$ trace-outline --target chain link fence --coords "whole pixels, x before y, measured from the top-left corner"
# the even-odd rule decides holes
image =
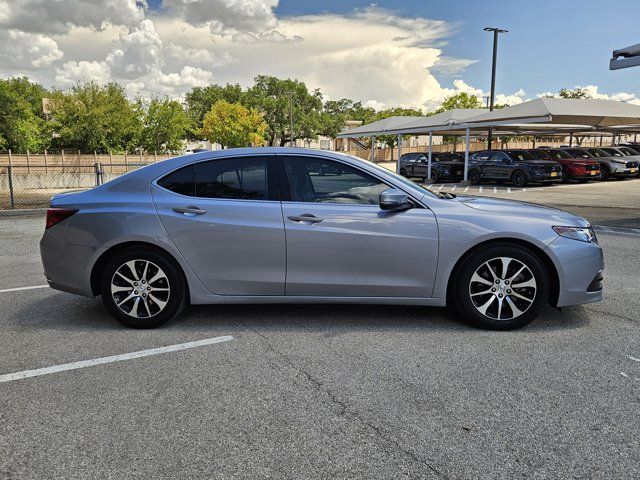
[[[80,191],[95,187],[126,173],[149,163],[103,163],[99,162],[94,164],[76,165],[0,165],[0,209],[18,209],[47,208],[50,204],[51,197],[57,193]]]

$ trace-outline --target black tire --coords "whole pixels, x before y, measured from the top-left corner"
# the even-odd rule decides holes
[[[434,184],[439,182],[439,174],[436,170],[432,168],[431,173],[431,178]]]
[[[561,182],[564,183],[569,183],[570,180],[572,180],[568,169],[567,168],[563,168],[562,173],[563,173]]]
[[[603,165],[601,168],[601,172],[600,179],[601,181],[605,181],[609,179],[611,177],[611,173],[609,167]]]
[[[479,170],[475,169],[471,169],[468,173],[468,180],[469,180],[471,184],[476,185],[480,183],[481,181],[481,175]]]
[[[407,177],[407,171],[404,169],[400,169],[400,172],[399,172],[401,176],[406,177]]]
[[[187,284],[183,273],[180,267],[174,259],[156,249],[140,246],[128,248],[118,252],[106,262],[101,272],[100,289],[102,300],[106,308],[118,321],[132,328],[144,329],[157,327],[173,319],[180,314],[187,302]],[[137,317],[130,315],[118,306],[111,292],[112,282],[116,276],[116,272],[127,262],[132,260],[141,261],[133,263],[138,269],[142,269],[145,261],[160,269],[164,272],[166,280],[161,279],[161,287],[168,288],[167,293],[159,300],[166,300],[166,303],[162,309],[159,303],[154,303],[151,296],[147,300],[151,305],[150,316]],[[128,288],[128,283],[122,280],[122,285]],[[153,310],[155,304],[155,308],[161,308],[156,314]],[[128,295],[128,292],[123,292],[123,296]],[[125,304],[122,308],[130,308]],[[161,293],[155,293],[160,297]],[[140,298],[138,302],[144,302]],[[137,276],[140,278],[140,271]]]
[[[521,170],[516,170],[511,176],[511,180],[514,185],[518,187],[524,187],[528,184],[528,180],[527,176],[525,172]]]
[[[495,330],[510,330],[520,328],[528,324],[536,318],[549,299],[549,284],[548,271],[540,259],[530,250],[521,246],[505,242],[488,246],[479,250],[468,256],[457,270],[452,285],[452,294],[449,298],[454,302],[459,313],[470,323],[479,328]],[[496,264],[495,258],[506,257],[517,260],[511,261],[506,279],[523,264],[530,269],[515,279],[526,278],[530,274],[535,279],[536,287],[533,295],[530,290],[518,289],[520,293],[532,296],[534,302],[526,302],[510,295],[504,294],[517,307],[522,309],[523,313],[518,316],[510,306],[505,307],[503,314],[511,313],[512,318],[498,320],[493,312],[498,306],[497,299],[486,309],[487,315],[481,313],[473,302],[471,288],[485,288],[484,284],[471,281],[473,274],[487,262],[491,262],[496,269],[502,269],[501,263]],[[495,293],[483,294],[476,293],[474,299],[479,303],[487,301]],[[502,305],[511,305],[505,297]],[[499,290],[500,286],[494,285],[492,280],[490,289],[495,287]],[[502,288],[509,288],[505,284]]]

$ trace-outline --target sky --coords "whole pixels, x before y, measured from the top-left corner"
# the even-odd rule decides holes
[[[433,110],[449,95],[464,91],[483,97],[490,87],[492,38],[482,27],[496,26],[510,31],[500,36],[497,77],[497,102],[513,104],[567,87],[586,87],[593,96],[640,103],[640,68],[614,71],[607,70],[612,50],[638,43],[639,0],[540,0],[536,2],[493,0],[405,0],[369,2],[343,0],[0,0],[0,77],[26,75],[48,87],[68,88],[78,81],[121,82],[131,97],[161,95],[182,98],[192,87],[229,82],[249,86],[256,75],[265,74],[301,79],[311,88],[320,88],[327,99],[352,98],[379,109],[400,106]]]

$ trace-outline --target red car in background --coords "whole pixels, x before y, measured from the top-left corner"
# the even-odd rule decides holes
[[[541,159],[555,161],[561,164],[563,169],[563,182],[568,182],[571,178],[580,182],[585,182],[591,179],[595,180],[600,178],[600,165],[598,161],[590,159],[580,158],[574,157],[565,151],[557,148],[539,147],[539,148],[528,150],[531,153]]]

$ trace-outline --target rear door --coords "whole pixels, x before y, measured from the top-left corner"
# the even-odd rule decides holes
[[[286,295],[302,296],[359,297],[431,297],[438,255],[438,232],[435,217],[430,209],[419,207],[401,212],[382,211],[379,206],[379,194],[390,186],[367,172],[341,162],[309,156],[278,156],[280,185],[286,190],[281,192],[287,244],[287,268]],[[315,174],[315,163],[331,161],[340,174],[321,177]]]
[[[152,185],[152,195],[158,214],[170,237],[206,288],[213,293],[224,295],[284,295],[286,257],[283,218],[276,184],[275,155],[228,157],[191,164],[165,176]]]

